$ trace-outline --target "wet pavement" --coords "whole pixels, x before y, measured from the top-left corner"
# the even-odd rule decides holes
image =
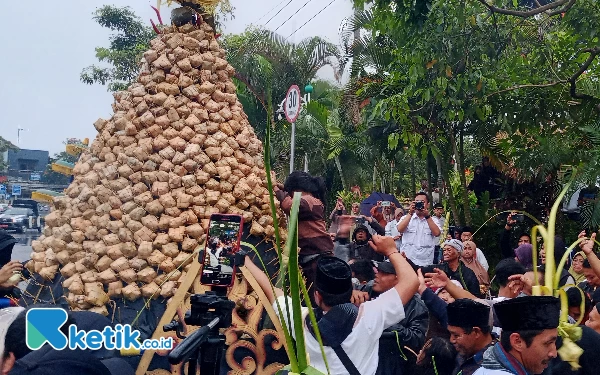
[[[16,260],[22,262],[30,259],[30,255],[32,251],[31,245],[32,241],[38,238],[42,234],[35,230],[29,230],[24,233],[8,232],[19,242],[15,244],[13,249],[12,256],[12,260]]]

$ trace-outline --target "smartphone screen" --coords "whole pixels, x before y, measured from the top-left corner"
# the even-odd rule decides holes
[[[204,253],[204,257],[201,261],[202,265],[201,283],[205,285],[231,286],[233,283],[233,278],[235,273],[234,256],[239,249],[243,224],[242,216],[236,215],[212,214],[210,219],[207,239]]]

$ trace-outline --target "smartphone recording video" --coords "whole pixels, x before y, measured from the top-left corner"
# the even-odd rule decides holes
[[[204,259],[200,262],[203,264],[201,278],[201,283],[205,285],[222,286],[231,286],[233,283],[233,276],[235,272],[234,257],[240,246],[241,234],[243,226],[243,218],[238,215],[233,215],[213,214],[210,219],[209,228],[204,255]]]

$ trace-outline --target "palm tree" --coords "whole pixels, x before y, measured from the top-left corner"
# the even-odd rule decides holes
[[[237,72],[235,76],[245,87],[248,92],[255,97],[256,102],[263,107],[265,112],[272,112],[274,105],[280,101],[289,87],[293,84],[302,86],[314,79],[317,73],[322,67],[329,66],[333,68],[336,78],[341,77],[343,59],[337,46],[319,37],[306,38],[297,44],[292,43],[282,36],[269,30],[261,29],[250,29],[243,34],[224,37],[222,44],[227,52],[227,59]],[[274,118],[270,117],[269,122],[274,122]]]

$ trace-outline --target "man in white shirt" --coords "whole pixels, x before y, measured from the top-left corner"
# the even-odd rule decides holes
[[[324,256],[318,259],[315,283],[315,301],[318,306],[315,311],[331,375],[357,373],[364,375],[373,375],[377,371],[379,339],[385,329],[405,318],[403,301],[409,301],[417,291],[419,283],[416,275],[408,263],[397,250],[392,238],[374,235],[371,244],[374,250],[383,255],[388,257],[399,277],[395,287],[380,295],[376,300],[365,302],[358,308],[350,303],[352,292],[352,279],[350,267],[339,258]],[[280,289],[275,288],[274,293],[268,277],[247,257],[244,266],[250,271],[265,293],[278,315],[281,311],[291,333],[294,334],[292,311],[286,311],[285,297]],[[318,342],[315,338],[312,327],[307,321],[308,309],[302,307],[302,320],[305,343],[311,366],[324,373],[327,371]],[[288,296],[288,306],[293,304]]]
[[[397,226],[404,214],[403,210],[400,208],[396,208],[394,216],[394,220],[388,222],[385,228],[385,236],[393,238],[396,244],[398,251],[400,251],[402,242],[402,236],[400,232],[398,232]]]
[[[424,266],[432,264],[434,259],[434,250],[436,243],[436,237],[441,235],[441,230],[429,214],[429,201],[426,193],[418,193],[415,197],[415,201],[411,203],[409,213],[402,218],[398,224],[397,229],[402,235],[402,242],[401,251],[415,264],[419,266]]]

